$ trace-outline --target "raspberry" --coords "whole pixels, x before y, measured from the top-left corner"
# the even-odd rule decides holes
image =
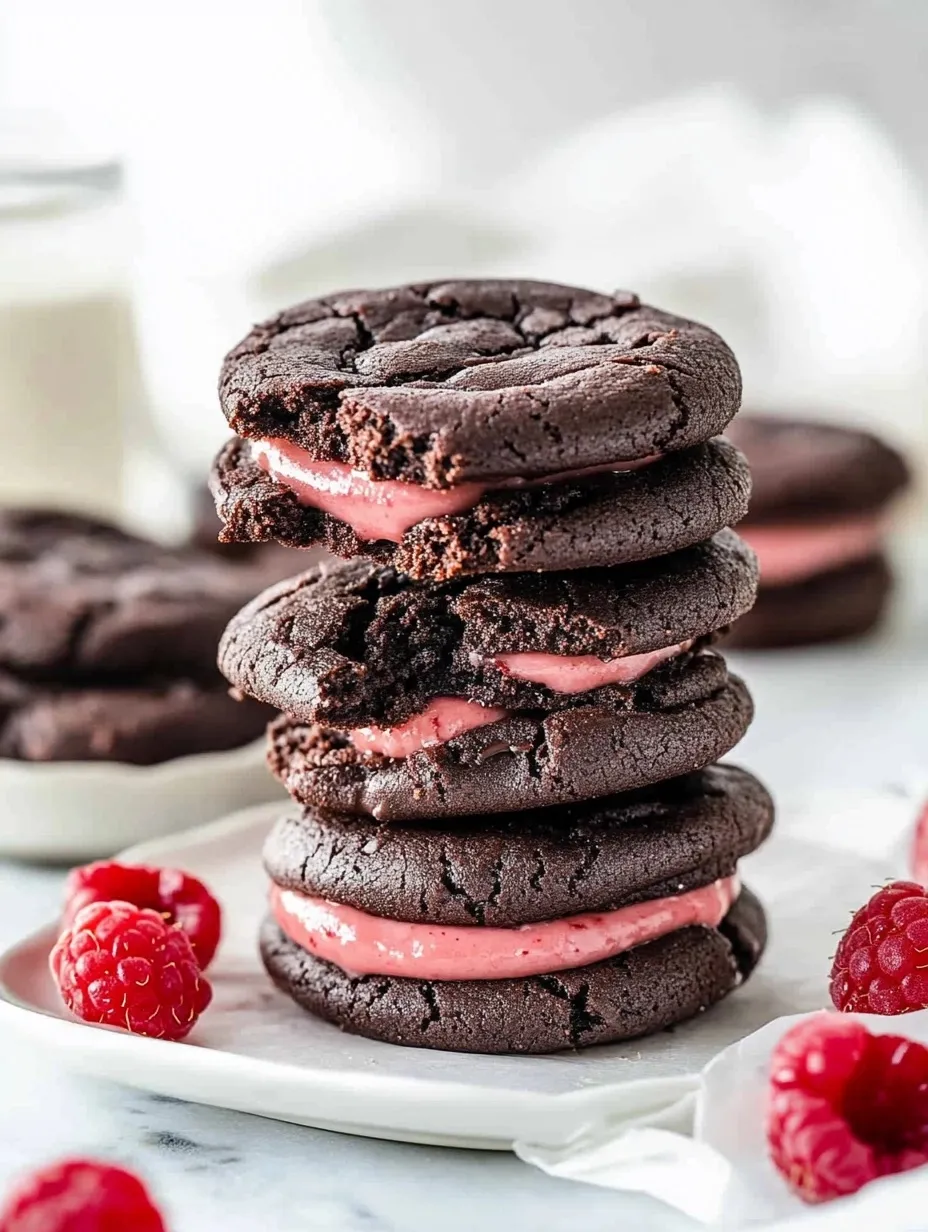
[[[911,855],[911,863],[914,879],[923,886],[928,885],[928,802],[926,802],[922,809],[916,822],[915,831]]]
[[[896,881],[878,891],[854,916],[837,949],[830,976],[830,991],[833,1004],[841,1011],[894,1015],[928,1007],[928,891],[914,882]]]
[[[203,883],[194,877],[178,870],[126,865],[113,862],[99,862],[72,869],[65,886],[65,908],[62,926],[68,927],[80,909],[93,902],[118,900],[131,903],[140,908],[151,908],[181,928],[187,935],[202,971],[206,969],[214,955],[220,939],[221,915],[219,904]]]
[[[92,903],[79,911],[70,928],[64,929],[50,955],[50,966],[66,1006],[86,1022],[123,1028],[131,1032],[157,1038],[178,1040],[187,1035],[211,998],[211,987],[200,970],[187,936],[178,926],[168,923],[155,911],[120,902]]]
[[[142,1183],[130,1173],[120,1168],[90,1160],[69,1160],[52,1165],[33,1174],[21,1182],[0,1211],[0,1232],[127,1232],[166,1232],[165,1224]]]
[[[822,1013],[803,1021],[788,1031],[775,1049],[771,1065],[771,1087],[767,1118],[767,1140],[774,1164],[798,1195],[808,1202],[818,1202],[853,1193],[874,1179],[918,1167],[928,1162],[928,1048],[897,1035],[872,1035],[860,1022]]]

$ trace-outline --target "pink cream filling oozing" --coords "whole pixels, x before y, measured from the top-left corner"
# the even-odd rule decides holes
[[[789,585],[867,557],[879,549],[887,530],[886,517],[873,515],[819,525],[738,526],[738,533],[757,554],[762,585],[771,586]]]
[[[650,652],[605,661],[593,656],[569,656],[541,653],[518,653],[490,656],[488,660],[501,671],[520,679],[540,684],[564,694],[580,693],[612,683],[634,682],[661,663],[688,649],[692,641],[682,643]],[[423,748],[443,743],[467,731],[507,718],[510,712],[500,707],[489,707],[461,698],[439,696],[432,700],[423,711],[403,723],[390,728],[367,727],[350,730],[349,738],[356,749],[392,758],[404,758]]]
[[[611,471],[626,471],[638,469],[657,460],[657,456],[564,472],[531,481],[511,479],[494,482],[465,482],[448,489],[435,490],[411,483],[392,480],[377,481],[343,463],[314,460],[306,450],[288,441],[275,439],[253,441],[251,446],[253,458],[271,477],[293,491],[301,503],[321,510],[347,523],[362,540],[386,540],[399,543],[408,529],[426,518],[452,515],[473,508],[488,489],[530,486]]]
[[[594,656],[568,656],[534,652],[492,655],[490,661],[503,672],[519,679],[543,685],[559,693],[570,694],[582,692],[615,683],[628,683],[636,681],[662,663],[682,653],[693,644],[689,641],[645,653],[604,660]]]
[[[280,928],[298,946],[354,975],[378,975],[429,980],[493,980],[547,974],[599,962],[687,926],[717,927],[728,912],[740,889],[736,875],[698,889],[605,912],[593,912],[512,928],[465,926],[460,927],[404,922],[371,915],[355,908],[272,886],[271,911]]]
[[[401,724],[391,728],[367,727],[352,730],[349,734],[352,743],[359,751],[377,753],[390,758],[403,758],[420,749],[445,742],[469,730],[495,722],[508,716],[509,711],[496,707],[485,707],[462,698],[438,697],[431,701],[423,711]]]

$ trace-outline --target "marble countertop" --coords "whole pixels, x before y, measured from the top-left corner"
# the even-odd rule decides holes
[[[122,1162],[145,1177],[165,1207],[172,1232],[242,1232],[262,1226],[280,1232],[413,1232],[437,1224],[446,1232],[516,1227],[541,1232],[597,1232],[632,1226],[639,1232],[675,1232],[697,1226],[653,1200],[549,1179],[509,1155],[410,1146],[344,1136],[168,1100],[66,1074],[46,1057],[5,1041],[0,1063],[3,1112],[0,1116],[0,1192],[15,1174],[67,1153],[93,1154]],[[911,581],[892,627],[870,643],[780,655],[736,656],[736,666],[748,679],[757,703],[757,719],[735,759],[757,771],[780,796],[818,789],[873,787],[928,779],[928,552],[920,548],[907,563]],[[0,863],[0,943],[3,947],[55,917],[64,871]]]

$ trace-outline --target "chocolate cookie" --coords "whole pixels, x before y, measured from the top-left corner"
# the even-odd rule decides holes
[[[902,457],[878,437],[862,430],[824,422],[754,414],[740,414],[725,433],[746,456],[751,467],[753,484],[747,524],[817,520],[880,509],[909,483],[909,471]]]
[[[766,924],[760,903],[745,889],[717,929],[699,926],[682,928],[600,963],[553,974],[517,979],[452,981],[430,981],[378,976],[354,977],[294,944],[270,918],[261,931],[261,956],[274,982],[308,1011],[352,1033],[402,1045],[485,1053],[543,1053],[625,1040],[652,1033],[694,1016],[716,1002],[750,975],[766,944]]]
[[[703,767],[730,750],[746,731],[753,713],[750,697],[740,679],[729,675],[723,659],[709,650],[665,663],[632,685],[607,687],[550,713],[520,712],[399,758],[359,751],[342,732],[281,717],[270,728],[269,765],[293,797],[301,803],[393,820],[449,817],[512,811],[589,799],[635,789]]]
[[[732,875],[738,860],[764,842],[774,819],[770,795],[752,775],[731,765],[713,767],[651,787],[605,799],[547,809],[458,819],[449,829],[430,824],[386,823],[315,808],[278,821],[264,845],[265,867],[275,884],[391,919],[444,924],[508,927],[585,912],[608,910],[693,889]]]
[[[885,556],[876,555],[859,562],[854,562],[842,569],[816,575],[796,585],[762,588],[755,607],[734,625],[726,638],[726,644],[734,648],[750,649],[792,647],[840,640],[864,636],[877,626],[885,613],[893,587],[892,573]]]
[[[349,727],[396,724],[419,712],[437,695],[452,695],[510,709],[554,709],[571,696],[513,674],[511,655],[530,653],[609,660],[641,655],[701,639],[730,624],[751,607],[757,583],[754,556],[731,531],[724,531],[710,541],[667,557],[619,569],[494,576],[440,586],[419,587],[393,569],[358,560],[334,569],[305,573],[263,593],[234,618],[223,637],[218,658],[224,675],[243,693],[258,698],[300,720]]]
[[[361,538],[346,522],[320,509],[301,503],[294,491],[271,478],[253,458],[248,443],[233,439],[219,454],[211,483],[225,527],[221,538],[229,542],[274,540],[295,548],[320,543],[342,557],[361,555],[392,565],[418,579],[443,580],[463,575],[497,572],[555,571],[622,564],[666,554],[705,540],[724,527],[742,519],[748,507],[750,476],[742,455],[721,437],[681,453],[673,453],[637,470],[604,473],[533,486],[487,491],[466,511],[422,518],[395,540]]]
[[[238,747],[260,737],[270,713],[257,702],[235,702],[222,684],[207,685],[186,681],[149,685],[65,689],[45,684],[26,683],[0,672],[0,757],[36,762],[103,761],[150,765],[177,757]]]
[[[285,439],[307,450],[314,459],[345,462],[375,479],[397,479],[439,490],[468,481],[513,476],[530,478],[688,448],[720,432],[739,408],[741,377],[732,352],[712,330],[643,305],[631,294],[602,295],[573,287],[519,280],[471,280],[349,292],[303,303],[256,327],[223,361],[219,396],[230,427],[243,437]]]
[[[0,668],[32,680],[100,682],[105,679],[124,684],[126,675],[186,675],[218,681],[214,651],[225,623],[254,589],[254,581],[205,553],[172,551],[87,516],[40,510],[0,510]]]

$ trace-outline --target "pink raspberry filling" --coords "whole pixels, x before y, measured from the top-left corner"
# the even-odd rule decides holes
[[[774,587],[798,583],[814,576],[866,558],[880,549],[888,528],[884,515],[871,515],[822,525],[738,526],[738,533],[757,554],[762,585]]]
[[[594,656],[566,656],[533,652],[492,655],[490,661],[503,672],[519,679],[544,685],[556,692],[566,694],[578,693],[615,683],[630,683],[636,681],[662,663],[682,653],[692,645],[692,640],[645,653],[604,660]]]
[[[441,981],[522,978],[594,964],[688,926],[718,927],[740,891],[737,874],[691,891],[602,912],[592,912],[511,928],[442,925],[405,922],[375,916],[352,907],[272,885],[270,899],[272,915],[284,933],[298,946],[354,975],[375,975]]]
[[[538,683],[564,694],[579,693],[613,683],[628,683],[637,680],[655,667],[689,648],[692,642],[688,641],[651,652],[604,661],[594,656],[565,656],[541,653],[518,653],[490,656],[488,660],[503,672],[523,680]],[[443,743],[467,731],[507,718],[510,712],[502,708],[482,705],[462,698],[440,696],[433,699],[422,712],[391,728],[372,726],[350,730],[349,737],[355,749],[392,758],[404,758],[421,749]],[[472,656],[478,664],[481,656]]]
[[[347,523],[361,540],[385,540],[400,544],[406,531],[424,519],[452,515],[473,508],[488,490],[541,484],[609,471],[635,470],[657,460],[657,455],[635,460],[563,472],[536,480],[505,479],[497,482],[465,482],[448,489],[435,490],[411,483],[392,480],[373,480],[365,473],[340,462],[316,460],[304,449],[283,438],[252,441],[252,457],[273,479],[292,490],[302,504],[319,509]]]
[[[360,752],[370,752],[393,758],[403,758],[420,749],[445,742],[469,730],[506,718],[509,711],[496,707],[485,707],[462,698],[438,697],[430,702],[424,710],[404,723],[391,728],[367,727],[352,730],[349,734],[352,743]]]

